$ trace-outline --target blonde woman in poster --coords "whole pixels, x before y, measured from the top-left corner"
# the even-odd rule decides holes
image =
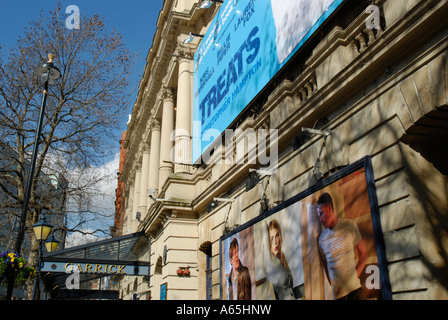
[[[272,220],[268,225],[264,224],[263,229],[264,255],[264,262],[268,280],[272,283],[276,299],[281,300],[294,300],[293,285],[293,277],[282,249],[282,244],[283,240],[281,228],[279,222],[276,220]]]

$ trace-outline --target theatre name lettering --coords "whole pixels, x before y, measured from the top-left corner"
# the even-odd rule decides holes
[[[128,263],[122,262],[114,263],[114,261],[106,262],[93,261],[89,262],[70,261],[56,261],[44,261],[41,270],[43,272],[75,273],[84,273],[110,275],[144,275],[148,275],[150,266],[148,262],[138,262],[136,261]]]
[[[84,263],[76,264],[69,263],[65,264],[65,271],[68,272],[78,271],[82,273],[94,273],[99,274],[97,273],[112,274],[127,274],[125,270],[124,269],[128,266],[124,265],[118,265],[110,264],[112,265],[104,264],[94,264]]]

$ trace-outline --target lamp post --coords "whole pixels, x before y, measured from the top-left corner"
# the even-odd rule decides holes
[[[53,228],[53,226],[47,222],[44,214],[43,213],[39,222],[33,225],[33,230],[37,240],[39,241],[39,246],[37,262],[36,269],[36,276],[34,280],[32,295],[32,300],[35,300],[35,297],[39,280],[42,261],[41,262],[42,256],[42,242],[45,241],[45,245],[48,251],[50,252],[54,251],[59,243],[60,242],[56,241],[53,234],[51,236],[47,241],[47,239]]]
[[[49,54],[47,62],[36,70],[38,75],[44,82],[44,88],[40,112],[38,125],[35,138],[34,146],[28,179],[28,182],[25,194],[23,206],[19,224],[18,233],[15,245],[15,251],[18,256],[20,256],[21,248],[23,242],[26,226],[26,219],[30,197],[32,189],[32,183],[34,179],[36,161],[40,140],[44,116],[44,112],[48,93],[48,84],[55,81],[60,78],[61,74],[58,68],[53,65],[54,54]],[[8,280],[8,287],[6,299],[9,300],[12,298],[15,277],[11,277]]]
[[[37,131],[35,138],[34,147],[28,180],[24,201],[15,248],[15,252],[20,255],[21,248],[24,236],[26,224],[26,217],[28,209],[28,206],[32,188],[32,183],[34,179],[35,168],[40,140],[40,137],[42,129],[45,107],[48,93],[48,84],[53,82],[59,78],[61,74],[58,68],[55,67],[53,63],[54,55],[49,53],[48,57],[48,61],[36,70],[40,78],[44,80],[44,88]]]

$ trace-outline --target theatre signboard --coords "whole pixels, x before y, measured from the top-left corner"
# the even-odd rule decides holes
[[[201,156],[236,119],[294,55],[341,5],[344,0],[302,0],[298,1],[278,0],[265,1],[245,0],[225,0],[196,51],[194,58],[193,134],[192,160],[197,163]]]

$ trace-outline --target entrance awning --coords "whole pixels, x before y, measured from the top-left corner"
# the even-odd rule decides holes
[[[69,292],[71,299],[83,290],[76,290],[70,287],[70,278],[75,273],[81,283],[108,276],[118,277],[125,276],[149,276],[150,261],[142,261],[136,254],[136,248],[143,248],[143,252],[149,252],[149,241],[144,233],[135,233],[78,246],[60,250],[43,255],[41,269],[45,286],[52,297],[65,298],[60,295]]]

